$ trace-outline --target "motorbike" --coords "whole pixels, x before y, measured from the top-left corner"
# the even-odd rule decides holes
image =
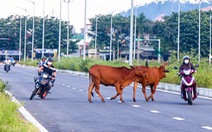
[[[5,64],[4,66],[4,70],[8,73],[10,70],[10,65],[9,64]]]
[[[35,78],[35,87],[33,91],[32,92],[31,97],[30,95],[30,100],[32,100],[33,99],[35,95],[37,95],[42,99],[43,99],[48,95],[50,88],[51,90],[52,84],[52,78],[48,73],[42,72],[38,78]]]
[[[178,73],[178,76],[181,76],[181,82],[180,86],[182,89],[181,98],[188,102],[189,105],[192,105],[194,100],[193,99],[193,92],[194,86],[196,82],[194,76],[191,75],[193,74],[197,71],[196,70],[188,69],[184,70],[183,70]],[[195,67],[196,68],[200,65],[196,64]],[[178,67],[175,67],[175,69],[178,69]]]

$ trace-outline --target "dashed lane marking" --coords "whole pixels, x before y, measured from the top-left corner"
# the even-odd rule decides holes
[[[181,121],[184,120],[185,120],[185,119],[178,117],[172,117],[172,119]]]
[[[71,88],[75,90],[76,88],[75,87]]]
[[[200,126],[203,128],[208,130],[212,130],[212,127],[208,126]]]
[[[107,100],[110,100],[111,97],[106,97]]]
[[[161,113],[159,111],[155,110],[150,110],[151,113]]]
[[[85,90],[80,89],[79,91],[81,92]]]
[[[141,107],[138,105],[132,105],[132,107],[137,108]]]
[[[70,87],[68,84],[66,87]]]

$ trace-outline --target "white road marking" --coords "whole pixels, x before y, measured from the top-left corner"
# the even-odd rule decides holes
[[[150,110],[151,113],[161,113],[159,111],[155,110]]]
[[[212,127],[208,126],[200,126],[203,128],[208,130],[212,130]]]
[[[132,107],[139,108],[141,106],[137,105],[132,105]]]
[[[68,84],[66,87],[70,87]]]
[[[178,117],[172,117],[172,119],[179,120],[180,121],[185,120],[185,119]]]
[[[107,100],[110,100],[111,97],[106,97]]]
[[[62,84],[60,85],[64,85],[66,84]]]
[[[72,89],[76,89],[74,86]]]
[[[80,89],[79,91],[81,92],[85,90]]]

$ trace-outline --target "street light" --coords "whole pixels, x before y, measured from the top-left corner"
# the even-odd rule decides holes
[[[86,46],[85,48],[86,42],[86,14],[87,10],[86,12],[87,8],[86,10],[87,6],[87,0],[85,0],[84,14],[84,39],[83,52],[83,60],[85,60],[86,53],[85,55]]]
[[[74,1],[72,0],[73,1],[69,0],[64,0],[65,4],[66,2],[68,6],[68,11],[67,15],[68,19],[67,30],[67,57],[69,53],[69,22],[70,24],[69,19],[69,3]]]
[[[44,39],[45,33],[45,0],[43,0],[43,24],[42,37],[42,56],[44,56],[44,41],[45,37]]]
[[[27,0],[33,4],[33,23],[32,36],[32,50],[31,57],[31,61],[33,61],[33,59],[34,53],[33,55],[34,51],[34,22],[35,24],[34,19],[35,6],[34,8],[35,5],[35,2],[33,1]]]
[[[95,33],[95,58],[97,54],[97,24],[98,16],[96,16],[96,20]]]
[[[180,0],[178,0],[178,41],[177,54],[177,59],[179,63],[179,52],[180,38]]]
[[[112,25],[113,21],[112,17],[113,13],[112,11],[111,17],[111,21],[110,34],[110,58],[109,58],[111,62],[111,55],[112,41],[112,36],[113,32],[112,27],[113,29]]]
[[[209,20],[210,24],[210,52],[209,59],[209,63],[211,66],[211,21],[212,17],[210,13],[210,20],[209,18],[210,22]]]
[[[201,13],[200,15],[200,5],[202,0],[199,0],[199,33],[198,46],[198,62],[200,62],[200,55],[201,57],[200,52],[200,21],[201,23],[200,17]]]
[[[21,38],[22,34],[21,36],[22,28],[22,19],[20,15],[20,26],[19,39],[19,61],[20,63],[21,55]]]
[[[135,54],[136,44],[136,26],[137,22],[136,24],[137,20],[136,22],[137,18],[137,6],[139,5],[136,5],[135,8],[135,18],[134,31],[134,58],[135,60],[135,56],[136,52]],[[140,39],[139,37],[138,39]]]
[[[27,28],[26,30],[27,26],[27,9],[19,7],[17,7],[25,11],[25,16],[26,14],[25,19],[25,29],[24,42],[24,63],[26,60],[26,32]],[[21,38],[20,37],[20,39],[21,39]],[[21,42],[21,41],[20,40],[20,42]],[[20,50],[20,49],[19,48],[19,50]]]
[[[60,62],[60,53],[61,39],[61,12],[62,4],[62,0],[60,0],[60,9],[59,22],[59,38],[58,51],[58,62]]]
[[[132,65],[132,52],[133,38],[133,4],[134,0],[131,0],[131,13],[130,26],[130,41],[129,54],[129,65]]]

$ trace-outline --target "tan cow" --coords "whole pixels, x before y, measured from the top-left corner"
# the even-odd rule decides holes
[[[148,67],[147,63],[146,65],[147,69],[146,68],[145,75],[145,80],[142,76],[142,78],[135,78],[133,90],[133,101],[136,102],[135,95],[136,97],[136,91],[138,83],[140,83],[142,86],[142,91],[147,102],[148,101],[149,101],[151,98],[153,102],[154,100],[154,95],[156,91],[156,87],[157,87],[161,79],[165,78],[166,76],[165,72],[170,72],[164,68],[167,64],[168,63],[164,63],[164,64],[159,67],[160,68],[156,67]],[[149,85],[150,85],[151,93],[152,94],[148,97],[147,98],[146,90],[146,86]]]
[[[111,97],[111,100],[116,99],[116,97],[120,95],[120,100],[123,104],[124,102],[124,100],[122,98],[122,93],[124,88],[132,83],[135,79],[135,77],[143,78],[144,74],[143,70],[144,71],[146,67],[145,68],[137,66],[129,68],[125,67],[116,67],[100,65],[93,65],[89,70],[89,78],[90,82],[88,90],[88,101],[91,102],[91,94],[93,97],[93,92],[91,91],[95,88],[96,93],[98,94],[102,102],[106,102],[100,92],[100,84],[102,84],[106,86],[115,86],[117,93],[115,96]]]

